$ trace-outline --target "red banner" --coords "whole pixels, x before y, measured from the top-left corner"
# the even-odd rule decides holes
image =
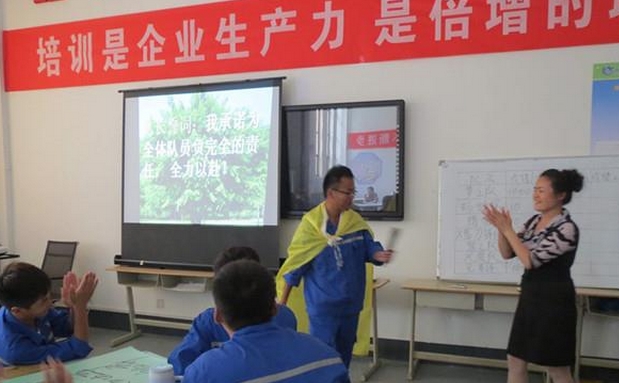
[[[357,132],[348,134],[348,149],[366,149],[389,148],[395,148],[397,145],[397,130],[382,130],[380,131]]]
[[[611,43],[619,43],[619,0],[489,0],[237,0],[16,30],[4,31],[5,86],[8,91],[64,87],[233,73],[432,57]]]

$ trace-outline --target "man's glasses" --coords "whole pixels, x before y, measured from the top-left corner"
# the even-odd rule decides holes
[[[349,197],[354,197],[357,193],[357,191],[356,190],[350,191],[346,191],[335,188],[332,188],[332,190],[333,190],[340,193],[345,195]]]

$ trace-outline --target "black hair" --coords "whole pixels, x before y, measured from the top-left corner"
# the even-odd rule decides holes
[[[231,262],[243,259],[250,260],[260,263],[260,258],[257,252],[253,248],[244,246],[239,246],[235,247],[231,247],[225,250],[217,256],[213,266],[213,270],[216,274],[222,267]]]
[[[275,312],[275,306],[276,290],[274,277],[265,267],[254,261],[248,260],[238,260],[225,265],[217,274],[213,283],[213,294],[216,308],[225,322],[233,331],[251,325],[265,323],[271,320]]]
[[[24,308],[28,308],[40,299],[48,294],[51,289],[51,280],[45,272],[36,266],[22,262],[13,262],[7,266],[0,276],[0,304],[9,308],[15,307]]]
[[[540,177],[545,177],[549,179],[553,190],[555,194],[565,193],[565,196],[563,200],[563,205],[567,205],[571,201],[573,192],[578,192],[583,189],[584,181],[584,177],[575,169],[568,169],[562,170],[552,169],[548,169],[540,174]]]
[[[337,165],[328,170],[324,178],[323,183],[323,194],[326,199],[328,189],[332,188],[338,184],[342,178],[349,178],[354,179],[354,176],[350,168],[342,165]]]

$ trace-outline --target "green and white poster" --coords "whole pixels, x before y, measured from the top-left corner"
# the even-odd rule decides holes
[[[592,99],[591,144],[590,153],[596,155],[602,155],[619,154],[619,62],[607,63],[595,64],[594,69],[594,73]]]

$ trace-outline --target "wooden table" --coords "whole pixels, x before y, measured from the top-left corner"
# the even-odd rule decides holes
[[[428,360],[454,363],[478,365],[492,367],[506,367],[506,361],[493,359],[461,356],[428,352],[421,352],[415,351],[415,329],[417,298],[417,292],[428,292],[466,294],[473,294],[477,297],[486,295],[519,297],[519,291],[517,285],[467,283],[459,283],[444,281],[436,279],[411,279],[402,284],[402,289],[411,290],[413,294],[411,335],[409,341],[409,356],[408,379],[412,380],[419,360]],[[619,361],[610,359],[593,358],[581,356],[582,334],[583,323],[585,314],[590,313],[589,298],[619,298],[619,290],[590,288],[576,288],[577,300],[577,319],[574,376],[577,382],[581,365],[619,369]],[[545,367],[529,364],[529,370],[545,372]],[[546,374],[546,381],[549,382],[549,378]]]
[[[98,355],[70,361],[65,363],[66,370],[72,375],[75,382],[97,382],[101,383],[112,382],[135,383],[144,383],[148,382],[149,369],[154,366],[158,366],[167,363],[167,358],[148,351],[140,351],[130,346]],[[38,363],[37,365],[10,367],[5,368],[5,375],[7,379],[18,378],[22,382],[43,382]],[[4,383],[11,383],[10,379]]]
[[[430,292],[464,294],[474,294],[476,297],[485,295],[506,296],[520,296],[516,285],[479,284],[471,283],[458,283],[450,282],[434,279],[411,279],[402,284],[402,289],[411,290],[413,295],[412,309],[411,334],[409,341],[409,346],[408,379],[413,380],[415,370],[419,361],[424,360],[436,361],[460,364],[475,365],[507,368],[507,363],[503,360],[455,355],[433,352],[425,352],[415,351],[415,336],[416,316],[417,296],[418,292]],[[545,370],[540,366],[530,364],[528,368],[532,371],[545,372]]]
[[[133,292],[133,287],[139,287],[154,288],[161,287],[173,290],[176,283],[177,285],[180,278],[192,278],[203,282],[206,290],[206,282],[214,277],[213,271],[202,271],[167,269],[145,268],[140,267],[122,266],[118,265],[105,270],[117,272],[118,283],[125,286],[127,299],[130,330],[129,333],[112,340],[110,344],[114,347],[140,336],[141,332],[137,326],[140,325],[146,325],[156,327],[172,328],[185,330],[189,328],[189,324],[185,322],[181,322],[173,320],[163,320],[139,318],[136,316]],[[152,279],[146,279],[143,277],[149,277]]]
[[[11,254],[7,253],[5,254],[0,254],[0,261],[7,260],[15,259],[20,257],[20,255],[16,254]],[[0,271],[3,269],[0,264]]]
[[[376,291],[387,284],[391,280],[384,278],[376,278],[373,283],[372,296],[372,362],[367,370],[363,373],[362,377],[362,381],[367,381],[374,372],[381,366],[381,362],[379,358],[377,328],[378,330],[378,315],[377,302]]]
[[[578,378],[581,365],[606,368],[619,369],[619,361],[606,358],[595,358],[582,356],[582,351],[581,347],[582,341],[582,327],[584,316],[588,314],[593,315],[605,315],[593,313],[590,307],[590,298],[608,298],[619,299],[619,290],[611,289],[585,288],[576,288],[579,299],[578,301],[579,305],[578,309],[579,315],[577,334],[577,362],[574,369],[575,375]]]
[[[5,379],[10,379],[33,373],[40,371],[40,367],[38,363],[33,365],[14,366],[4,367],[4,375]]]

